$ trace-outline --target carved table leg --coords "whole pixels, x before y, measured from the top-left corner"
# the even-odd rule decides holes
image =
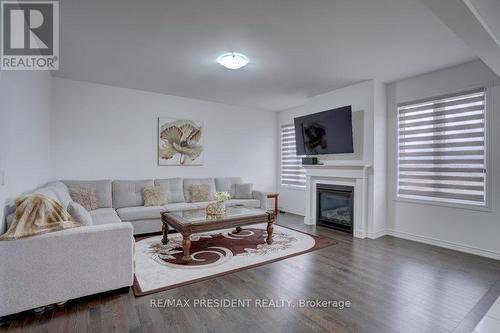
[[[273,241],[272,237],[273,229],[273,224],[272,222],[268,222],[267,229],[267,234],[268,232],[267,238],[266,240],[267,244],[271,245]]]
[[[267,230],[267,238],[266,240],[267,244],[271,245],[273,241],[272,237],[273,231],[273,225],[275,221],[275,219],[274,215],[269,215],[268,219]]]
[[[190,239],[190,235],[183,235],[183,251],[184,251],[182,260],[184,264],[188,264],[191,260],[190,249],[191,243]]]
[[[233,234],[237,234],[241,232],[242,230],[242,228],[238,226],[237,226],[233,232],[231,233]]]
[[[162,225],[162,231],[163,237],[161,241],[165,246],[168,242],[168,224],[165,222],[163,222]]]

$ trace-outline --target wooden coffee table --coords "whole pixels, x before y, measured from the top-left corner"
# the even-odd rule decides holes
[[[275,215],[277,215],[279,210],[279,193],[275,192],[271,192],[267,194],[267,198],[271,198],[274,199],[274,209]]]
[[[169,225],[183,235],[183,256],[182,260],[184,264],[188,264],[191,260],[190,249],[191,243],[190,236],[195,233],[205,232],[218,230],[235,227],[233,233],[237,233],[241,232],[243,226],[262,223],[267,223],[267,244],[272,244],[273,225],[275,221],[275,212],[243,207],[227,207],[226,215],[217,217],[207,216],[205,209],[174,212],[165,211],[161,213],[162,227],[163,236],[162,243],[167,245],[168,241],[168,235]]]

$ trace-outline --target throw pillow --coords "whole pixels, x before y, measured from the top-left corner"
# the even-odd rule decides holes
[[[8,230],[12,224],[15,218],[15,213],[13,213],[9,214],[6,218],[6,229]]]
[[[247,184],[235,184],[235,198],[238,199],[253,199],[252,190],[253,192],[253,184],[245,183]]]
[[[87,211],[91,211],[99,208],[99,203],[95,187],[75,187],[69,189],[72,200],[83,206]]]
[[[68,208],[68,212],[73,218],[75,220],[81,224],[83,226],[88,226],[93,225],[93,221],[91,216],[89,212],[81,205],[76,202],[73,201],[69,203]]]
[[[167,189],[166,187],[158,186],[147,186],[143,188],[144,206],[160,206],[164,205],[168,203],[167,198]]]
[[[207,184],[199,184],[195,185],[190,185],[189,190],[191,198],[191,202],[203,202],[210,201],[209,194],[209,185]]]

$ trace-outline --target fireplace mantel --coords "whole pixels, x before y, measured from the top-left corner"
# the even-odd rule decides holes
[[[341,160],[337,160],[335,161],[327,161],[329,162],[323,164],[309,165],[303,165],[304,168],[328,168],[347,167],[356,167],[368,168],[372,166],[364,161]]]
[[[362,161],[331,161],[327,164],[311,165],[302,165],[306,170],[306,176],[319,176],[332,177],[332,175],[335,177],[360,178],[368,178],[371,165],[366,163]]]
[[[306,224],[312,225],[316,225],[316,185],[321,184],[342,185],[354,187],[354,237],[365,238],[369,233],[371,229],[368,225],[368,182],[370,174],[371,165],[363,161],[329,161],[325,164],[317,165],[305,165],[307,181],[306,184],[306,215],[304,220]]]

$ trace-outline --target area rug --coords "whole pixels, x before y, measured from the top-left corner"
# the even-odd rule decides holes
[[[166,246],[161,243],[162,235],[154,236],[135,242],[135,278],[133,289],[135,295],[140,296],[174,288],[269,263],[323,248],[338,243],[331,239],[312,235],[281,226],[274,225],[273,242],[270,246],[265,241],[267,236],[266,224],[245,227],[239,234],[233,234],[231,229],[191,235],[191,251],[192,261],[187,265],[181,264],[182,252],[182,236],[178,234],[169,234],[169,241]]]

